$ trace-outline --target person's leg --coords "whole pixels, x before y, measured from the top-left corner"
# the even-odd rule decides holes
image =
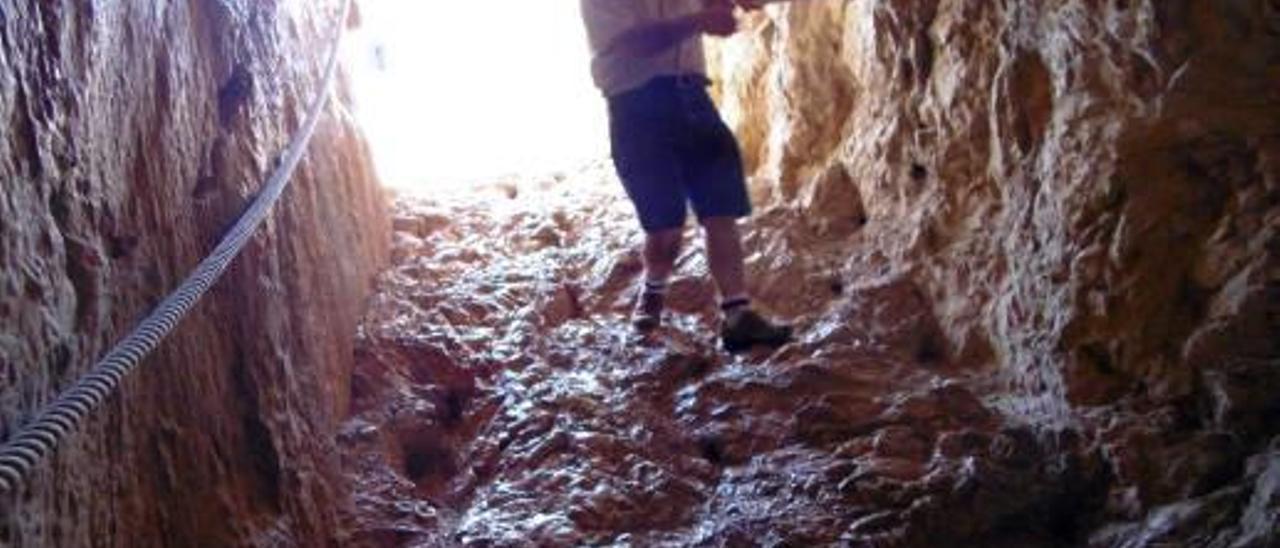
[[[646,233],[644,248],[645,277],[647,282],[656,282],[665,283],[672,273],[682,245],[682,228],[673,228]]]
[[[709,267],[720,293],[722,308],[727,319],[737,310],[747,308],[749,304],[745,283],[743,246],[737,224],[739,219],[750,214],[751,207],[742,166],[741,154],[736,139],[720,118],[711,100],[700,89],[685,96],[686,119],[690,129],[686,145],[682,151],[684,174],[688,194],[705,232]]]
[[[723,318],[721,336],[725,348],[732,352],[746,350],[758,344],[777,347],[791,340],[791,328],[771,323],[752,310],[746,290],[743,246],[736,220],[751,214],[751,205],[747,191],[741,156],[736,139],[720,118],[709,98],[703,92],[688,96],[685,105],[689,130],[686,145],[682,151],[684,174],[687,192],[700,221],[705,229],[709,265],[721,295]]]
[[[722,324],[721,339],[727,351],[734,352],[746,350],[756,345],[778,347],[790,341],[792,334],[790,327],[774,324],[762,317],[753,310],[746,290],[743,246],[735,217],[720,217],[701,218],[705,231],[709,266],[721,295]]]
[[[737,224],[737,217],[706,217],[700,222],[704,228],[709,266],[724,305],[739,305],[746,304],[747,297],[743,262],[744,257],[740,234]]]
[[[644,247],[645,281],[633,317],[633,324],[642,331],[651,330],[661,325],[661,316],[665,306],[665,298],[669,279],[674,269],[682,245],[682,227],[651,232],[647,232]]]
[[[776,347],[784,344],[791,339],[791,329],[786,326],[775,325],[753,311],[745,288],[744,254],[736,217],[719,216],[700,219],[705,230],[708,259],[711,271],[721,295],[721,306],[723,318],[721,336],[725,348],[731,352],[746,350],[757,344]]]
[[[670,89],[645,89],[610,100],[610,118],[612,155],[618,175],[635,208],[638,220],[645,233],[643,255],[645,266],[645,283],[638,297],[633,319],[634,325],[643,331],[660,326],[667,281],[671,275],[681,247],[682,231],[687,215],[686,197],[677,155],[672,146],[674,126],[671,118],[677,111],[673,108],[675,97]]]

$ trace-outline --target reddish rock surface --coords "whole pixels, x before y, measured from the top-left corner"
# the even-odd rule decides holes
[[[387,253],[388,221],[361,142],[335,106],[282,209],[191,319],[17,497],[0,501],[0,545],[472,545],[1269,547],[1280,545],[1280,243],[1280,9],[1275,0],[1023,1],[805,0],[753,15],[744,34],[716,47],[716,91],[743,146],[760,210],[747,229],[752,290],[769,311],[797,325],[799,340],[777,352],[732,358],[714,348],[715,302],[702,254],[692,247],[671,290],[673,317],[657,336],[638,340],[625,319],[640,268],[630,210],[604,164],[557,179],[519,181],[470,195],[405,198],[395,206],[394,261],[360,327],[355,327],[368,279]],[[337,3],[239,1],[185,3],[0,1],[0,182],[0,417],[9,432],[75,377],[202,256],[252,195],[317,84],[321,44]]]
[[[474,197],[400,203],[395,264],[358,341],[354,414],[340,438],[356,493],[355,538],[372,545],[531,545],[1190,546],[1276,546],[1280,511],[1275,494],[1280,403],[1279,171],[1280,9],[1270,1],[1021,2],[817,0],[772,7],[749,20],[749,32],[717,47],[718,95],[743,145],[760,211],[747,230],[753,290],[773,312],[797,324],[801,340],[775,354],[731,359],[713,347],[714,298],[700,253],[689,252],[671,292],[676,318],[655,341],[635,342],[624,319],[638,274],[635,231],[606,166],[560,183],[513,185],[496,205]]]
[[[880,271],[898,272],[914,281],[937,320],[948,358],[990,371],[990,397],[1002,413],[1038,430],[1068,428],[1096,450],[1110,479],[1098,522],[1129,522],[1123,534],[1098,536],[1096,545],[1270,546],[1276,544],[1276,507],[1270,501],[1264,463],[1272,459],[1280,407],[1280,147],[1280,55],[1280,8],[1271,1],[1016,2],[826,0],[771,7],[750,21],[750,31],[721,47],[721,95],[754,171],[761,198],[801,212],[834,181],[852,180],[868,221],[858,241],[846,247],[845,275],[855,280]],[[1250,503],[1270,510],[1244,511]]]
[[[732,358],[714,346],[715,303],[699,250],[691,249],[682,260],[682,276],[673,282],[670,325],[651,337],[638,337],[627,315],[640,271],[630,207],[606,167],[600,166],[565,178],[533,181],[450,198],[403,198],[396,207],[395,266],[381,277],[380,291],[360,331],[353,388],[353,415],[339,434],[355,495],[351,525],[356,542],[367,545],[562,545],[610,543],[641,545],[808,545],[857,541],[926,545],[931,537],[970,542],[1056,545],[1086,503],[1102,501],[1102,470],[1071,431],[1036,431],[1001,416],[985,398],[987,374],[948,360],[927,302],[909,279],[894,275],[849,280],[833,273],[761,293],[762,301],[798,324],[801,338],[780,351]],[[774,255],[750,260],[753,269],[779,268],[788,280],[841,258],[840,246],[818,247],[788,231],[791,217],[775,209],[751,224],[750,239]]]
[[[304,107],[316,92],[339,2],[210,1],[182,2],[0,1],[0,326],[0,437],[4,437],[79,375],[187,274],[246,206],[302,118]],[[333,523],[342,494],[330,434],[345,411],[353,333],[373,273],[386,261],[390,224],[361,139],[337,104],[326,111],[308,155],[277,211],[206,299],[144,366],[15,495],[0,497],[0,546],[321,546],[338,542]]]

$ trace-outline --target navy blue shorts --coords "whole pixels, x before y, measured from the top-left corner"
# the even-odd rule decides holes
[[[705,87],[706,81],[702,76],[688,77],[660,77],[637,89],[609,98],[611,145],[614,164],[627,193],[635,207],[642,227],[649,233],[684,226],[690,202],[699,219],[714,217],[745,217],[751,210],[738,143],[721,118]]]

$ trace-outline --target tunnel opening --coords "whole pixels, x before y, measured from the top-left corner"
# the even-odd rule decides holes
[[[363,128],[383,184],[398,190],[423,191],[470,188],[479,183],[574,170],[582,165],[609,155],[605,103],[591,81],[589,53],[576,2],[539,3],[515,1],[428,3],[409,0],[384,0],[360,4],[360,21],[346,48],[345,61],[352,78],[354,114]]]
[[[1278,51],[1274,2],[1205,3],[1194,10],[1154,0],[1106,3],[932,3],[808,0],[743,17],[741,33],[711,51],[713,90],[742,147],[757,211],[742,223],[754,302],[797,327],[798,340],[776,351],[731,355],[716,343],[722,317],[704,252],[680,253],[663,331],[637,338],[629,319],[643,274],[636,216],[606,160],[605,108],[591,82],[576,4],[505,1],[458,4],[369,0],[348,51],[351,79],[331,88],[315,74],[343,1],[143,3],[123,9],[19,0],[0,7],[0,116],[11,119],[8,152],[0,151],[0,310],[4,432],[21,424],[205,254],[290,139],[312,90],[335,90],[272,229],[262,230],[167,343],[76,436],[70,451],[30,474],[0,521],[0,545],[39,546],[203,538],[211,544],[332,545],[480,545],[774,545],[1275,546],[1280,525],[1280,348],[1276,347],[1280,148],[1273,66],[1249,53]],[[385,198],[354,120],[362,122],[387,186],[424,189],[427,196]],[[595,172],[546,177],[586,160]]]

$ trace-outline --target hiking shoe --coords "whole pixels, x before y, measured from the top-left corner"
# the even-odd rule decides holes
[[[736,353],[745,351],[757,345],[763,345],[775,348],[782,346],[792,339],[792,327],[782,325],[774,325],[752,310],[747,309],[732,313],[722,322],[721,337],[725,350],[731,353]]]
[[[632,323],[639,331],[646,332],[655,329],[661,325],[661,317],[664,307],[664,293],[659,292],[643,291],[633,312]]]

